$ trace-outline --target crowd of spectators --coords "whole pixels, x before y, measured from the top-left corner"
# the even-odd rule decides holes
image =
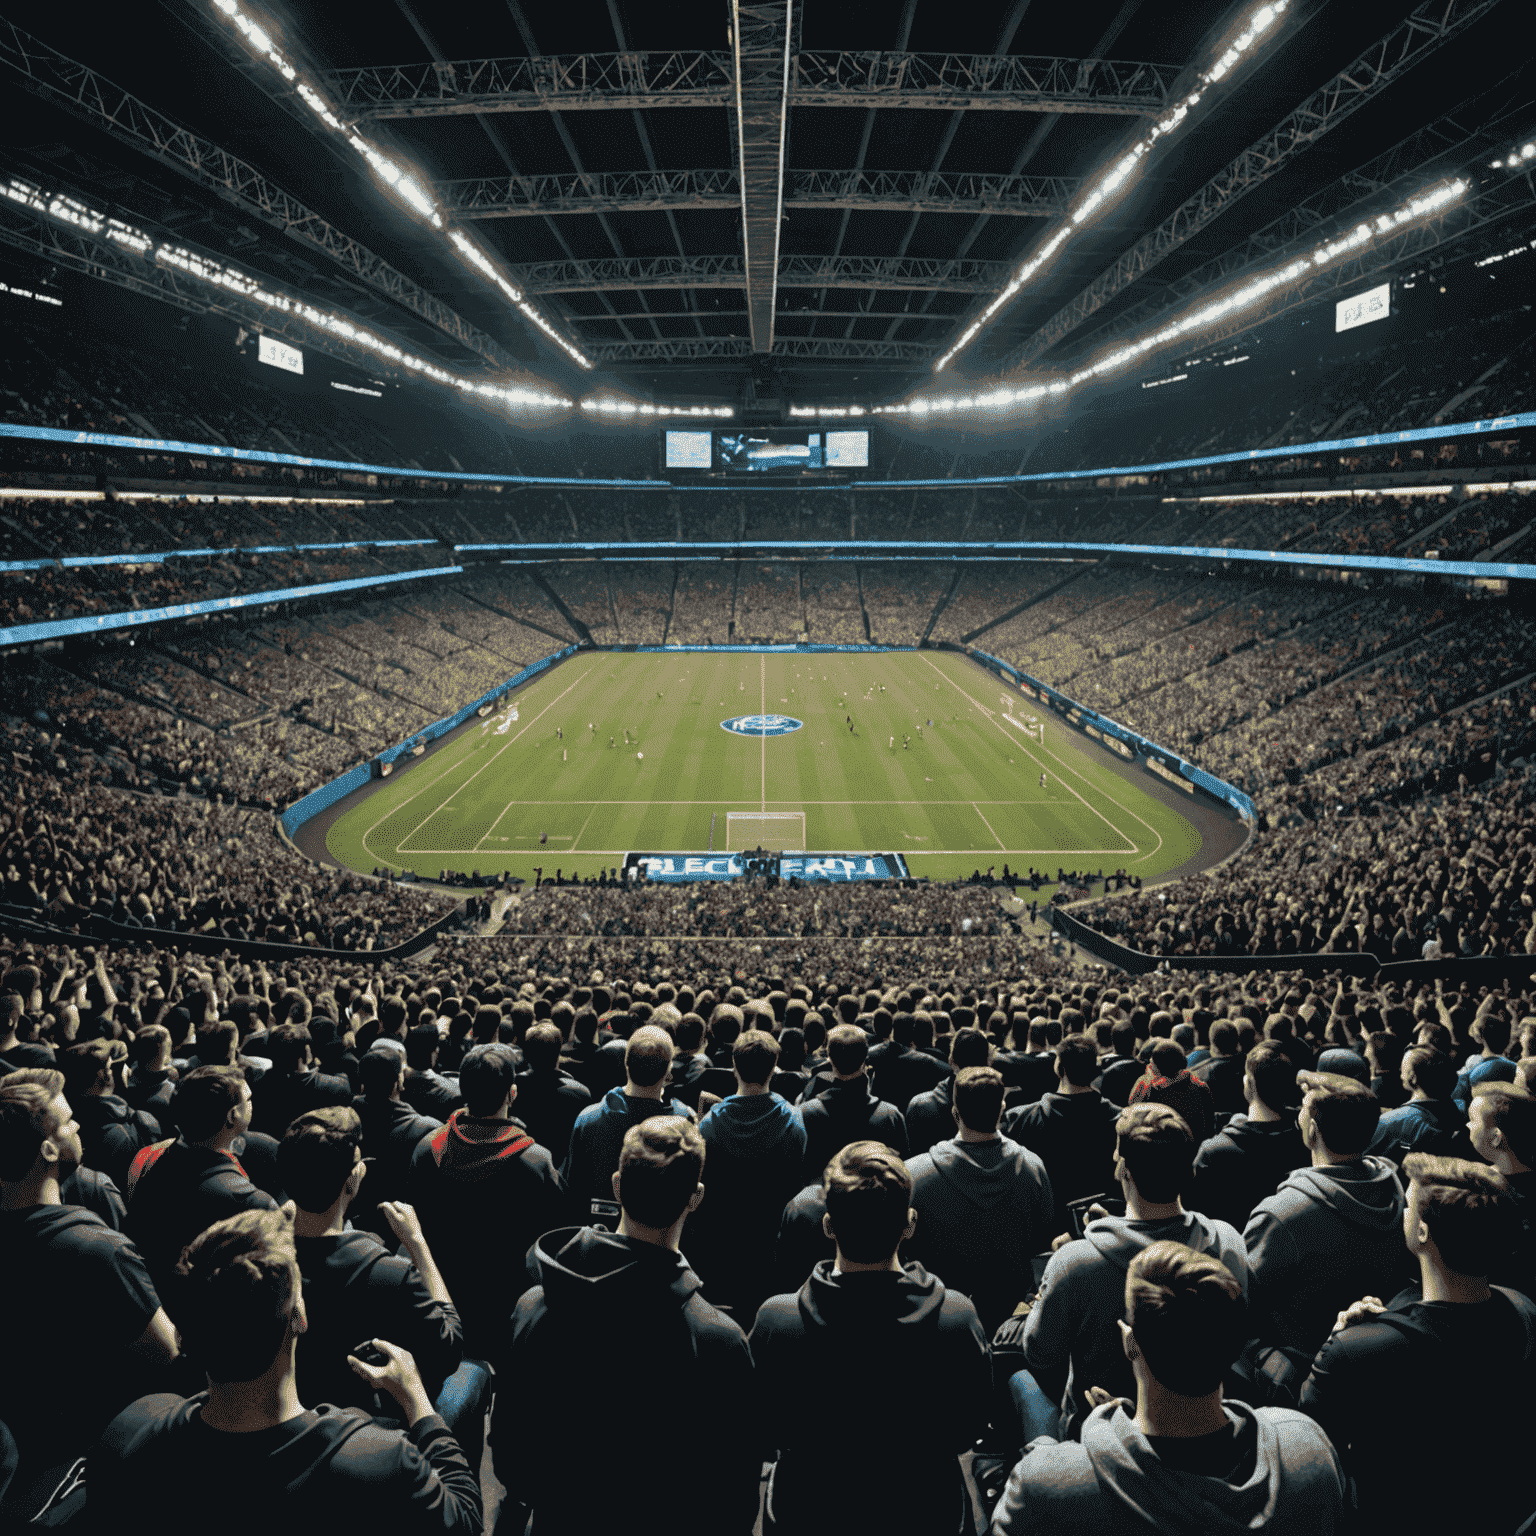
[[[529,934],[446,941],[430,959],[358,968],[318,956],[268,965],[129,944],[91,949],[0,939],[0,1219],[12,1292],[93,1325],[16,1327],[0,1389],[0,1507],[8,1519],[100,1530],[147,1503],[181,1526],[239,1487],[234,1529],[352,1517],[403,1531],[597,1531],[659,1471],[653,1434],[627,1427],[594,1448],[578,1430],[604,1368],[714,1409],[688,1421],[694,1519],[712,1532],[832,1532],[862,1521],[902,1536],[1063,1528],[1143,1531],[1412,1529],[1456,1519],[1477,1461],[1479,1523],[1512,1536],[1536,1508],[1521,1460],[1536,1414],[1509,1385],[1535,1356],[1536,991],[1260,975],[1125,981],[937,938],[933,955],[804,940],[720,949]],[[842,1415],[834,1453],[805,1393],[818,1379],[927,1404],[921,1436],[894,1435],[879,1415]],[[592,900],[570,889],[537,893],[546,904]]]
[[[11,749],[0,771],[4,792],[0,821],[0,899],[13,914],[68,928],[100,920],[131,927],[351,950],[389,949],[417,933],[445,911],[440,897],[315,865],[274,836],[270,815],[226,803],[216,792],[203,797],[150,794],[121,789],[77,773],[67,758]]]
[[[1465,956],[1536,955],[1536,843],[1528,824],[1536,804],[1536,770],[1524,760],[1474,787],[1461,774],[1459,786],[1393,805],[1376,799],[1373,814],[1294,823],[1257,834],[1240,859],[1210,878],[1198,876],[1077,908],[1075,913],[1095,928],[1145,952],[1174,956],[1310,953],[1370,953],[1381,961]]]

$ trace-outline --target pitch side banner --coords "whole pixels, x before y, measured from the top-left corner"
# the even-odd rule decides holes
[[[804,882],[845,883],[909,878],[905,859],[899,854],[802,853],[781,855],[778,859],[778,873],[782,879],[797,878]],[[624,870],[641,866],[654,883],[720,882],[742,878],[746,872],[746,853],[631,853],[625,854]]]

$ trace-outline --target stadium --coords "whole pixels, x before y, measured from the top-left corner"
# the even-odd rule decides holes
[[[0,1520],[80,1530],[131,1519],[551,1536],[611,1530],[637,1496],[711,1536],[990,1532],[1437,1529],[1476,1506],[1495,1532],[1536,1531],[1531,1409],[1509,1387],[1536,1349],[1536,78],[1517,12],[1499,0],[1112,0],[826,7],[807,0],[321,5],[311,0],[165,0],[159,7],[7,8],[0,29],[9,126],[0,161],[0,1234],[13,1340],[0,1381]]]

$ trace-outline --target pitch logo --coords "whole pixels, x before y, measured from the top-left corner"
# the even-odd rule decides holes
[[[802,728],[804,721],[781,714],[755,714],[727,719],[721,722],[722,729],[737,735],[753,737],[774,737],[787,735]]]

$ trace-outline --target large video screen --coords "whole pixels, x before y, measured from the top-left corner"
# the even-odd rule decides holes
[[[869,466],[869,430],[832,431],[771,428],[741,428],[728,430],[663,430],[663,465],[670,470],[712,470],[735,474],[793,474],[805,470],[840,469],[863,469]]]
[[[825,434],[826,464],[830,467],[849,467],[866,468],[869,463],[869,433],[864,430],[829,431]]]
[[[1367,324],[1389,318],[1391,311],[1391,284],[1386,283],[1336,302],[1336,334]]]
[[[712,434],[709,430],[699,431],[667,430],[664,435],[665,443],[665,467],[669,469],[698,469],[707,470],[711,468]]]

